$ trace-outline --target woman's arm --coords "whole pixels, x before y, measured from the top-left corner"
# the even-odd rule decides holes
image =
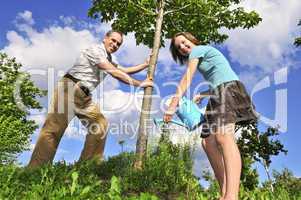
[[[178,105],[179,101],[186,91],[190,86],[192,81],[192,79],[196,71],[199,60],[196,58],[197,59],[193,59],[188,62],[188,66],[186,72],[182,78],[177,88],[177,90],[170,104],[168,109],[165,113],[164,117],[164,121],[167,122],[171,120],[173,114],[175,113],[177,105]]]

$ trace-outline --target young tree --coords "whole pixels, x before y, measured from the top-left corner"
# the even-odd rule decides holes
[[[89,16],[95,18],[100,18],[102,22],[106,22],[113,21],[112,27],[125,33],[134,32],[137,44],[142,43],[152,48],[152,55],[150,59],[150,64],[148,72],[148,77],[152,79],[155,71],[159,48],[164,45],[164,39],[172,37],[175,33],[183,31],[188,31],[192,33],[205,44],[211,42],[220,43],[226,40],[228,36],[218,31],[222,28],[234,29],[238,27],[247,28],[253,27],[259,23],[261,19],[256,12],[245,12],[243,8],[237,6],[241,0],[148,0],[94,0],[92,6],[89,11]],[[152,87],[144,88],[144,95],[142,105],[136,151],[138,158],[135,164],[136,168],[141,168],[143,159],[145,155],[147,146],[147,126],[149,122],[151,103]]]
[[[270,176],[269,169],[271,162],[271,157],[277,155],[282,152],[286,154],[288,152],[284,148],[283,144],[277,139],[272,138],[280,134],[277,128],[268,127],[266,131],[261,134],[258,129],[257,123],[250,124],[244,125],[237,128],[241,130],[241,136],[237,141],[241,154],[244,166],[242,172],[242,178],[249,176],[249,181],[244,183],[247,184],[247,188],[251,189],[255,186],[256,180],[258,176],[254,171],[254,169],[252,173],[251,164],[255,161],[251,161],[253,160],[257,161],[262,164],[264,168],[270,183],[271,188],[273,191],[272,180]],[[254,184],[249,184],[252,183],[252,179]]]
[[[28,74],[24,72],[20,72],[21,64],[17,63],[14,58],[12,59],[5,54],[0,52],[0,126],[0,164],[11,162],[15,160],[16,154],[28,149],[30,135],[37,127],[35,122],[26,118],[28,114],[27,109],[41,108],[40,104],[35,98],[39,96],[42,96],[46,93],[35,87]]]

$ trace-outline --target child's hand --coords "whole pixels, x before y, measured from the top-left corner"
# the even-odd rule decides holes
[[[167,111],[165,113],[163,118],[164,122],[166,122],[167,123],[171,121],[172,117],[174,114],[176,110],[176,108],[170,107],[169,107]]]
[[[179,98],[177,97],[173,97],[169,105],[167,111],[166,109],[163,119],[165,123],[166,121],[166,123],[170,121],[171,121],[172,117],[176,111],[178,103],[179,103]]]

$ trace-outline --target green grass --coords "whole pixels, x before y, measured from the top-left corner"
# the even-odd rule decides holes
[[[77,200],[81,199],[102,200],[138,200],[176,199],[181,200],[214,200],[218,198],[219,194],[217,184],[212,177],[210,179],[210,187],[206,189],[201,186],[198,178],[193,175],[191,155],[191,151],[189,147],[184,147],[176,146],[163,138],[158,147],[145,159],[143,170],[136,170],[132,168],[135,157],[134,153],[124,153],[110,158],[99,164],[93,161],[84,162],[73,164],[66,164],[62,162],[51,165],[46,165],[39,168],[33,169],[18,166],[14,164],[0,165],[0,200],[15,200],[26,199],[30,200],[51,199]],[[269,191],[267,186],[259,187],[251,191],[247,190],[242,186],[240,192],[240,200],[301,200],[301,191],[297,188],[301,188],[301,180],[295,178],[291,178],[295,184],[287,184],[286,179],[275,184],[275,189],[274,193]]]

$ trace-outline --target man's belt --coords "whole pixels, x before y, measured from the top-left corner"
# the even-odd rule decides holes
[[[87,88],[87,87],[80,84],[79,85],[80,89],[88,96],[92,95],[91,94],[89,88]],[[68,73],[64,75],[64,77],[69,79],[73,81],[75,84],[79,82],[80,80],[74,77]]]

